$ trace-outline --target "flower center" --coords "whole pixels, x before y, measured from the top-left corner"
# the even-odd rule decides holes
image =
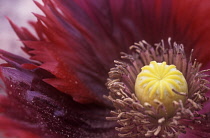
[[[144,40],[134,44],[130,48],[133,53],[131,54],[122,53],[122,61],[115,61],[115,67],[111,68],[109,73],[109,77],[107,80],[107,87],[110,91],[108,96],[104,96],[110,100],[115,108],[111,113],[112,116],[106,118],[109,120],[116,121],[120,126],[115,128],[119,133],[119,137],[178,137],[180,133],[185,133],[189,129],[196,129],[199,124],[209,128],[206,124],[207,117],[205,114],[199,113],[205,103],[209,99],[205,96],[209,89],[208,85],[210,82],[208,81],[209,75],[205,74],[210,70],[199,71],[202,64],[192,59],[192,52],[189,58],[187,56],[184,51],[184,47],[182,44],[172,43],[170,37],[167,44],[162,39],[161,43],[154,44],[153,46],[149,44]]]
[[[177,70],[175,65],[167,65],[166,62],[158,63],[156,61],[152,61],[151,60],[150,65],[142,67],[142,71],[138,74],[135,84],[135,93],[137,97],[140,101],[143,106],[146,102],[152,105],[153,107],[158,108],[158,106],[157,101],[162,103],[163,105],[163,109],[164,110],[160,111],[159,115],[166,117],[173,115],[175,111],[175,106],[173,105],[173,101],[177,101],[182,100],[180,101],[185,102],[186,98],[187,97],[183,95],[187,95],[188,91],[187,83],[182,73],[178,70]]]

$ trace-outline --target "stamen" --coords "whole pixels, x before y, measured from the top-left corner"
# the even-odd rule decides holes
[[[187,93],[185,92],[179,92],[173,89],[172,90],[173,92],[179,95],[186,96],[187,96]]]

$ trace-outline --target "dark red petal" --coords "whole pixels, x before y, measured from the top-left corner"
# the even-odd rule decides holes
[[[77,75],[84,75],[81,73],[85,73],[87,74],[84,69],[80,69],[81,68],[85,68],[80,65],[85,65],[80,63],[79,64],[79,60],[77,60],[67,47],[65,48],[60,47],[58,48],[53,44],[51,43],[27,41],[23,43],[29,47],[29,48],[34,49],[29,52],[30,54],[34,55],[31,59],[43,62],[40,66],[40,67],[50,72],[57,77],[55,78],[50,78],[45,80],[45,81],[53,86],[63,92],[71,95],[74,99],[76,101],[83,103],[89,103],[95,101],[101,102],[99,101],[102,99],[96,99],[98,98],[96,94],[90,92],[90,90],[86,87],[85,83],[87,83],[83,80],[78,79]],[[76,70],[84,70],[84,72],[79,72],[75,75],[75,71],[70,68],[70,66],[73,66],[71,63],[71,65],[67,64],[70,62],[74,62],[74,66],[76,68],[79,68]]]
[[[99,2],[95,0],[85,1],[80,0],[76,1],[88,14],[100,27],[111,32],[108,34],[111,35],[113,40],[120,40],[122,44],[117,46],[121,46],[127,42],[125,41],[136,41],[144,39],[150,43],[154,43],[158,42],[162,39],[166,39],[171,36],[173,40],[179,43],[183,43],[187,52],[190,53],[192,48],[194,48],[196,56],[199,60],[205,64],[207,64],[209,60],[209,56],[207,56],[209,52],[209,48],[210,24],[210,2],[207,0],[201,2],[196,0],[185,0],[181,1],[171,0],[148,0],[150,1],[137,0],[125,1],[127,0],[117,1],[101,1]],[[105,9],[107,10],[100,10]]]
[[[209,39],[210,33],[210,1],[206,0],[200,2],[196,0],[192,0],[176,1],[174,0],[174,5],[173,10],[174,20],[175,20],[177,24],[177,29],[180,31],[177,33],[182,34],[183,39],[182,39],[184,44],[186,44],[188,50],[189,49],[195,49],[196,58],[200,60],[203,64],[208,64],[210,59],[209,54],[210,49],[209,45],[210,41]]]
[[[12,137],[16,136],[14,137],[25,138],[40,138],[40,136],[29,130],[27,129],[29,128],[25,127],[25,124],[21,124],[18,122],[14,120],[9,119],[8,117],[0,116],[0,129],[2,133],[3,131],[3,135],[6,137]]]
[[[208,127],[200,125],[199,126],[198,124],[194,126],[194,130],[188,129],[187,128],[187,133],[185,134],[181,133],[183,134],[180,134],[178,138],[209,138],[210,136],[210,127],[208,126]],[[208,125],[209,125],[210,125],[210,121],[208,119],[209,123],[208,121]]]
[[[0,129],[4,130],[7,128],[6,132],[11,132],[12,137],[18,135],[28,137],[32,136],[34,137],[38,136],[43,137],[57,138],[64,137],[70,137],[74,136],[78,138],[89,137],[97,138],[100,137],[110,137],[116,135],[114,127],[115,127],[115,123],[106,120],[105,117],[109,115],[109,109],[105,107],[97,105],[91,104],[87,104],[85,105],[74,102],[72,98],[66,94],[62,93],[53,87],[43,81],[42,79],[54,77],[48,72],[40,68],[33,68],[36,66],[33,66],[31,71],[30,67],[24,68],[20,65],[21,61],[15,62],[19,60],[19,57],[15,57],[14,55],[10,54],[15,59],[11,62],[9,58],[4,59],[8,61],[10,66],[2,66],[0,69],[1,77],[5,85],[7,96],[1,95],[0,106],[0,111],[2,114],[2,118],[6,118],[5,122],[0,122]],[[7,53],[2,56],[7,57]]]

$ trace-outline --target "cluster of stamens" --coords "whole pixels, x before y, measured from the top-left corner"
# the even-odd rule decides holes
[[[205,94],[209,88],[207,87],[208,81],[204,78],[209,76],[204,73],[210,70],[199,71],[201,64],[196,61],[192,61],[192,53],[188,59],[184,52],[183,45],[179,45],[174,42],[172,46],[170,39],[165,47],[163,40],[161,43],[152,46],[144,41],[136,43],[129,48],[134,51],[131,55],[122,52],[122,57],[123,61],[115,61],[116,66],[110,70],[107,86],[110,91],[108,98],[113,104],[116,110],[111,111],[112,117],[107,117],[108,120],[118,121],[119,125],[116,129],[119,132],[118,136],[123,137],[176,137],[181,133],[186,133],[186,129],[193,129],[196,124],[205,124],[206,115],[198,113],[202,108],[204,103],[208,100]],[[168,70],[173,69],[170,73],[172,78],[168,77],[168,78],[162,67],[162,78],[166,77],[166,80],[160,82],[160,78],[153,76],[158,74],[147,67],[151,61],[155,65],[162,63],[161,67],[166,66]],[[141,74],[140,74],[142,70],[147,70]],[[177,77],[183,74],[183,78]],[[173,70],[175,65],[177,70]],[[154,73],[152,77],[151,72]],[[148,69],[150,72],[148,75]],[[140,93],[136,92],[140,90]],[[138,78],[138,73],[140,77]],[[169,79],[169,81],[165,81]]]

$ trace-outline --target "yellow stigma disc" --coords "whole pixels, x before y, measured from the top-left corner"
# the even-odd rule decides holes
[[[142,67],[142,71],[138,74],[135,84],[135,93],[138,99],[140,100],[141,104],[149,103],[150,104],[157,109],[158,108],[158,104],[153,101],[157,100],[161,102],[164,106],[166,111],[162,110],[161,111],[158,116],[170,117],[170,116],[174,114],[175,110],[175,106],[173,105],[173,101],[177,101],[182,100],[182,102],[185,102],[186,98],[186,96],[178,94],[173,91],[174,90],[181,93],[186,95],[188,94],[188,90],[187,83],[182,73],[178,70],[177,70],[175,65],[167,65],[166,62],[158,63],[156,61],[152,61],[151,60],[150,65]]]

